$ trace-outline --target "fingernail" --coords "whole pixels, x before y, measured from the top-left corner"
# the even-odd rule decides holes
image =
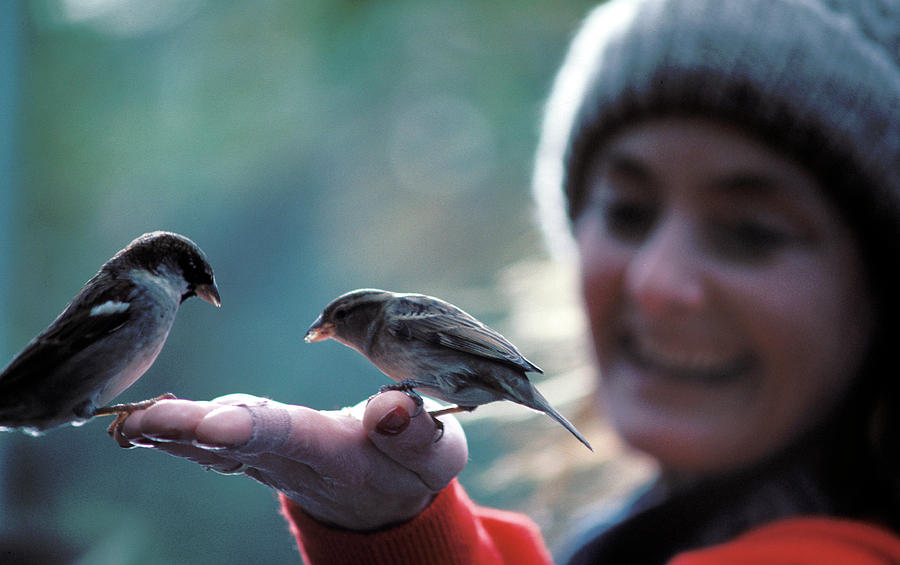
[[[151,441],[144,440],[138,439],[128,439],[129,445],[126,445],[120,442],[119,445],[123,448],[127,449],[137,447],[154,447],[155,444]]]
[[[172,442],[180,440],[183,437],[181,432],[177,430],[168,430],[152,433],[144,433],[143,436],[152,441],[161,442]]]
[[[206,442],[202,442],[197,440],[194,440],[190,443],[194,446],[198,448],[210,451],[222,451],[227,450],[232,448],[233,446],[229,445],[225,445]]]
[[[154,442],[147,437],[141,436],[135,438],[125,435],[121,429],[115,434],[114,438],[120,447],[127,449],[137,447],[154,447]]]
[[[375,426],[375,431],[383,435],[391,436],[400,434],[407,428],[410,422],[410,417],[408,411],[401,406],[397,406],[382,417]]]
[[[113,437],[116,442],[120,448],[126,449],[130,449],[138,447],[138,445],[120,433],[116,433]]]

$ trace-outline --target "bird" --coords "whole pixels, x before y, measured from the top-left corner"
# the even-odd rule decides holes
[[[564,427],[593,452],[591,445],[574,426],[552,406],[527,378],[526,372],[544,373],[540,368],[528,360],[502,335],[454,305],[435,297],[416,293],[399,293],[377,289],[363,288],[342,294],[330,302],[307,330],[304,339],[309,343],[332,339],[359,352],[396,383],[383,386],[380,390],[401,390],[413,397],[421,408],[423,402],[415,390],[456,405],[430,412],[440,429],[439,415],[474,410],[477,406],[499,400],[508,400],[545,413]]]
[[[186,236],[166,231],[155,231],[139,236],[109,259],[81,289],[52,323],[27,344],[0,374],[0,431],[20,430],[35,436],[65,424],[80,425],[96,415],[118,415],[107,431],[111,434],[130,413],[150,405],[162,398],[174,398],[169,394],[141,402],[108,406],[108,402],[138,380],[154,362],[163,347],[182,302],[195,295],[219,308],[221,301],[213,270],[202,250]]]

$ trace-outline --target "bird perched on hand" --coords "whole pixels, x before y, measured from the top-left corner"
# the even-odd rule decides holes
[[[328,305],[306,332],[305,341],[314,342],[331,338],[360,352],[397,384],[384,386],[381,390],[403,390],[421,402],[414,389],[439,399],[456,404],[457,406],[432,412],[432,416],[461,411],[471,411],[480,405],[499,400],[509,400],[545,413],[562,425],[591,450],[587,441],[567,419],[554,409],[526,377],[526,372],[543,372],[529,361],[502,335],[452,304],[428,295],[390,292],[376,289],[359,289],[339,296]]]
[[[129,413],[153,403],[156,399],[140,403],[106,406],[108,402],[136,381],[152,365],[163,346],[182,302],[195,295],[218,307],[220,299],[213,272],[204,254],[194,242],[180,234],[159,231],[141,235],[106,262],[95,276],[88,281],[52,324],[30,342],[0,374],[0,430],[21,429],[33,435],[67,423],[79,424],[97,415],[116,414],[120,417],[110,426],[110,434]]]

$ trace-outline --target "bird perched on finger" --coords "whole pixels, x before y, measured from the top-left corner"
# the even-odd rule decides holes
[[[328,305],[307,331],[304,341],[315,342],[331,338],[360,352],[397,384],[384,386],[381,390],[403,390],[415,396],[417,390],[457,406],[431,412],[432,416],[461,411],[471,411],[480,405],[499,400],[509,400],[545,413],[562,425],[592,451],[590,444],[566,418],[556,411],[527,378],[526,372],[542,373],[541,369],[529,361],[502,335],[452,304],[424,294],[398,293],[375,289],[358,289],[339,296]]]
[[[96,415],[117,414],[118,418],[109,428],[110,434],[129,413],[153,403],[157,398],[139,403],[105,406],[108,402],[136,381],[153,363],[163,347],[181,303],[195,295],[219,308],[221,303],[212,268],[201,249],[189,239],[176,233],[158,231],[141,235],[109,259],[83,287],[54,321],[25,347],[0,374],[0,430],[21,429],[33,435],[67,423],[80,424]]]

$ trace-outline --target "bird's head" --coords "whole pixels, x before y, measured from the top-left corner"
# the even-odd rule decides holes
[[[222,305],[212,268],[202,250],[192,241],[186,237],[172,232],[156,231],[139,236],[103,266],[115,265],[119,267],[143,269],[154,274],[180,279],[181,302],[195,295],[217,307]]]
[[[377,289],[359,289],[341,295],[328,304],[320,315],[307,330],[304,339],[307,343],[315,342],[333,338],[341,342],[352,346],[357,338],[363,336],[368,326],[380,311],[384,304],[395,295],[391,292]]]

